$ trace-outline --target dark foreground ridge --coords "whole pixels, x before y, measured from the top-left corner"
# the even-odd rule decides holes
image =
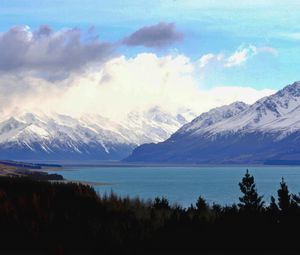
[[[8,254],[23,254],[27,252],[31,254],[240,254],[300,254],[298,230],[300,229],[300,196],[290,194],[286,183],[282,179],[278,192],[278,198],[271,198],[271,205],[265,205],[261,196],[257,193],[253,177],[247,172],[245,176],[239,185],[242,193],[239,205],[221,206],[216,204],[210,205],[200,196],[196,203],[185,209],[177,205],[170,205],[166,198],[158,198],[146,202],[139,199],[120,198],[113,194],[101,196],[90,186],[72,183],[53,183],[21,177],[0,177],[0,253],[13,252]]]

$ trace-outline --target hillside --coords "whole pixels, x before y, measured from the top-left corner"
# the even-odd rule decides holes
[[[133,154],[124,160],[132,162],[169,162],[218,164],[229,163],[262,163],[275,160],[286,161],[300,160],[300,82],[295,82],[272,95],[261,99],[251,105],[247,105],[241,102],[237,102],[230,105],[213,109],[206,113],[202,114],[189,123],[186,124],[165,141],[157,144],[146,144],[134,149]]]

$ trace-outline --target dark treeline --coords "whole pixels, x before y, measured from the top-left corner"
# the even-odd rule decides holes
[[[32,169],[41,169],[45,167],[50,168],[60,168],[63,166],[58,164],[54,164],[36,163],[28,163],[15,161],[9,160],[0,160],[0,164],[11,166],[14,166],[19,168]]]
[[[0,177],[0,251],[10,251],[23,254],[27,251],[38,254],[300,254],[299,238],[300,224],[300,200],[299,195],[290,194],[287,184],[282,180],[279,184],[277,197],[271,197],[271,203],[266,205],[256,189],[254,178],[247,172],[239,184],[241,192],[240,204],[228,206],[221,206],[217,204],[210,205],[201,197],[192,205],[188,208],[183,208],[178,205],[170,205],[166,198],[157,198],[152,201],[143,201],[139,199],[120,198],[113,194],[105,196],[98,195],[91,186],[72,183],[53,183],[17,177]]]

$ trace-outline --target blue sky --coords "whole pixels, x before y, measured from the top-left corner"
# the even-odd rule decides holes
[[[58,31],[68,28],[79,28],[83,41],[92,27],[94,34],[99,36],[99,40],[114,45],[118,44],[117,55],[122,55],[129,59],[144,53],[152,53],[159,57],[171,55],[182,55],[188,58],[196,67],[194,78],[202,89],[211,89],[224,86],[249,87],[259,90],[266,89],[279,89],[288,84],[300,79],[300,1],[254,0],[250,1],[216,0],[164,0],[144,1],[114,0],[110,1],[92,0],[81,1],[77,0],[54,0],[50,1],[26,0],[1,0],[0,15],[0,34],[5,33],[15,26],[29,26],[31,31],[35,31],[42,25],[46,25]],[[166,47],[146,47],[142,45],[135,46],[119,43],[141,29],[146,27],[158,28],[160,23],[175,25],[177,35],[183,35],[183,40],[176,40]],[[54,80],[66,76],[60,73],[48,80]],[[198,68],[201,59],[208,60],[202,68]],[[105,46],[98,44],[99,49],[109,51]],[[49,77],[44,73],[39,73],[39,77]],[[68,62],[68,68],[75,68]],[[102,56],[96,56],[98,61]]]
[[[0,10],[1,23],[0,28],[3,32],[15,25],[27,25],[33,28],[46,24],[58,30],[64,27],[78,27],[86,30],[94,25],[101,39],[111,41],[118,40],[131,33],[141,27],[162,22],[176,22],[177,29],[183,32],[185,36],[184,41],[174,44],[172,49],[159,50],[156,54],[162,54],[175,48],[181,53],[193,59],[197,59],[202,55],[207,53],[232,52],[242,45],[254,45],[258,47],[272,47],[278,50],[278,56],[257,56],[240,68],[236,68],[229,70],[218,70],[214,78],[207,79],[204,83],[206,86],[225,85],[251,86],[258,88],[279,88],[284,85],[299,79],[300,59],[300,19],[299,15],[300,7],[300,1],[211,1],[183,1],[175,0],[153,1],[130,1],[126,0],[116,1],[98,1],[58,0],[46,1],[28,0],[24,1],[16,0],[2,0]],[[122,53],[128,56],[134,55],[140,51],[152,52],[153,50],[139,48],[129,49],[123,48]]]

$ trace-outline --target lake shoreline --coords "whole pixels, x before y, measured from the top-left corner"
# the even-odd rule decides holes
[[[232,202],[238,203],[238,188],[237,184],[239,180],[248,169],[257,179],[257,185],[258,189],[264,196],[267,202],[269,202],[271,195],[277,195],[272,192],[277,188],[282,177],[284,177],[290,186],[291,190],[297,192],[300,188],[300,167],[267,166],[253,167],[246,166],[232,167],[167,167],[103,167],[80,167],[67,167],[67,166],[51,173],[60,173],[67,181],[72,180],[78,182],[87,183],[95,187],[96,191],[102,194],[108,194],[113,192],[122,197],[139,197],[144,200],[158,196],[160,197],[165,196],[173,203],[178,203],[187,208],[193,202],[199,194],[204,195],[210,203],[228,204]]]
[[[71,162],[61,161],[54,161],[62,166],[60,168],[50,167],[46,168],[50,171],[53,170],[59,170],[64,168],[85,167],[134,167],[138,168],[143,167],[163,167],[161,168],[168,167],[196,167],[194,168],[201,167],[254,167],[280,167],[284,166],[291,167],[299,167],[300,165],[285,165],[277,164],[279,165],[267,164],[182,164],[160,163],[135,163],[113,162],[97,162],[99,161],[94,162],[84,161],[77,162],[69,161]],[[29,161],[28,162],[34,163],[37,161]],[[47,162],[48,164],[48,161],[44,161]]]

